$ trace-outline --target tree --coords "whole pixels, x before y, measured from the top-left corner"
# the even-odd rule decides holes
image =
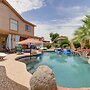
[[[81,43],[81,45],[82,45],[88,44],[89,46],[90,34],[90,16],[88,15],[86,15],[85,19],[82,20],[83,24],[84,25],[80,27],[75,31],[73,41],[75,41],[76,43],[76,41]]]
[[[57,33],[50,33],[50,37],[52,42],[56,39],[55,38],[59,37],[59,34]]]

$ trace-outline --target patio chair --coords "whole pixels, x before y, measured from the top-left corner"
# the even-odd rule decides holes
[[[0,52],[0,60],[1,60],[5,59],[3,58],[6,57],[7,54],[3,53]]]

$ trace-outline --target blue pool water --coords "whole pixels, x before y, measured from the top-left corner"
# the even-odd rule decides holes
[[[59,55],[53,52],[45,52],[42,56],[34,57],[31,58],[31,61],[29,57],[27,58],[25,59],[27,60],[22,60],[25,64],[26,62],[27,70],[31,73],[33,73],[38,67],[38,66],[42,65],[46,65],[50,67],[53,71],[55,75],[56,81],[58,86],[68,87],[73,88],[86,87],[90,87],[90,66],[87,61],[87,58],[79,56],[71,56],[63,55]]]

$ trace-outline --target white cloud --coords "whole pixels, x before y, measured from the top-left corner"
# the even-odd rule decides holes
[[[59,24],[61,27],[59,31],[60,35],[64,35],[68,36],[69,39],[72,39],[73,37],[74,32],[78,27],[82,25],[81,19],[83,19],[85,17],[83,16],[79,17],[72,18],[71,20],[70,20],[62,24]]]
[[[77,16],[88,14],[90,13],[90,7],[86,6],[74,6],[68,7],[61,5],[60,6],[56,8],[59,15],[60,14],[62,13],[60,12],[64,12],[72,16],[77,15],[75,16],[79,15]]]
[[[61,6],[57,7],[58,10],[65,11],[78,11],[85,10],[89,10],[89,7],[85,6],[75,6],[67,7],[60,5]]]
[[[36,23],[37,26],[35,31],[35,35],[37,36],[41,36],[45,37],[46,40],[50,40],[49,34],[52,32],[55,33],[59,33],[61,35],[65,35],[69,37],[67,38],[71,39],[73,36],[74,31],[80,26],[82,25],[81,19],[85,18],[83,17],[85,16],[79,16],[81,17],[76,17],[63,22],[64,23],[60,23],[60,21],[57,21],[57,23],[55,19],[55,22],[52,23],[46,23],[34,22],[32,23]]]
[[[20,12],[20,14],[29,10],[36,9],[40,8],[45,5],[45,4],[44,0],[7,0],[15,9],[19,14]]]
[[[53,27],[50,26],[50,24],[43,23],[37,22],[35,22],[37,26],[35,30],[35,36],[43,37],[47,40],[50,40],[49,33],[50,33],[49,29]]]
[[[67,7],[65,7],[61,5],[57,8],[62,11],[66,11],[77,10],[77,11],[81,9],[81,7],[79,6]]]

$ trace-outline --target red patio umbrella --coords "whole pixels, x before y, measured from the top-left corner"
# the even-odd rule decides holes
[[[17,43],[23,45],[26,44],[24,45],[29,44],[42,44],[43,42],[35,39],[29,38],[27,39],[26,39],[22,41],[21,41]]]
[[[32,45],[30,44],[36,44],[36,45],[44,43],[43,42],[32,38],[28,38],[28,39],[18,42],[18,44],[24,45],[28,44]],[[30,55],[31,56],[31,53],[30,51]],[[30,50],[31,51],[31,47]],[[30,59],[32,58],[30,57]]]

